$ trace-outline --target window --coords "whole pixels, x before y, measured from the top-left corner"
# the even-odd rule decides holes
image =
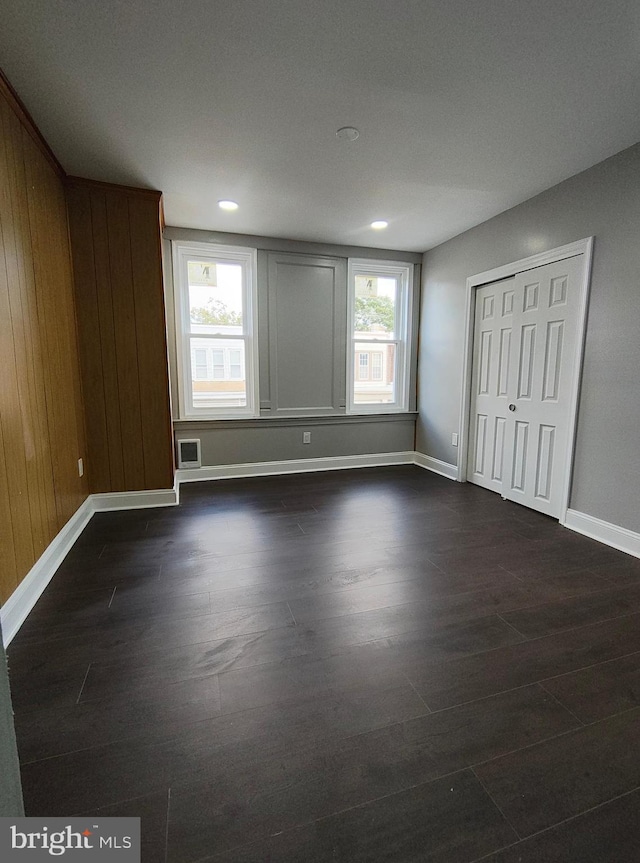
[[[383,369],[383,353],[376,351],[371,354],[372,366],[372,381],[382,381],[383,377],[382,371]]]
[[[213,358],[213,380],[224,380],[225,375],[224,350],[212,350]]]
[[[251,249],[200,244],[174,243],[173,251],[178,347],[180,417],[229,418],[256,415],[258,409],[257,386],[256,301],[256,251]]]
[[[242,364],[241,359],[242,355],[240,350],[229,350],[229,358],[230,378],[233,380],[240,380],[242,377]]]
[[[359,380],[368,380],[369,376],[369,353],[359,353]]]
[[[347,379],[348,383],[348,409],[350,413],[408,411],[408,397],[410,348],[409,344],[413,266],[370,260],[349,260],[349,338]]]
[[[194,380],[211,380],[215,381],[230,380],[244,381],[243,370],[243,354],[242,350],[225,348],[221,350],[209,348],[199,348],[195,346],[196,339],[192,339],[192,366],[195,370]]]
[[[208,376],[207,357],[207,351],[203,349],[194,348],[194,354],[195,376],[196,380],[206,380]]]

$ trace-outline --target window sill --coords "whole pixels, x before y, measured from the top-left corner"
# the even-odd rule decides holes
[[[274,417],[266,416],[248,418],[222,419],[203,419],[199,418],[174,420],[173,426],[176,431],[181,431],[199,429],[221,429],[269,427],[277,428],[284,427],[335,425],[389,422],[415,421],[419,414],[413,410],[408,412],[352,414],[305,416]]]

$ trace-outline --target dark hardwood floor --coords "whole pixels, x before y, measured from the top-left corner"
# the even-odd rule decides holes
[[[623,863],[640,860],[640,561],[564,529],[555,522],[472,485],[461,485],[409,466],[182,485],[180,507],[95,515],[8,650],[27,815],[47,816],[89,814],[142,816],[144,863],[266,863],[351,863],[424,861],[514,863]]]

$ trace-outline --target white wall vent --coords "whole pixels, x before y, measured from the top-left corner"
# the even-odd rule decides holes
[[[183,439],[178,441],[178,467],[182,469],[197,468],[201,467],[201,443],[200,439]]]

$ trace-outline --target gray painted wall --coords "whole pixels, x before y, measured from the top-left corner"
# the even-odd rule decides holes
[[[631,530],[640,531],[640,485],[637,479],[640,442],[640,155],[640,143],[424,254],[418,394],[419,413],[416,450],[455,465],[458,451],[451,444],[451,433],[459,429],[465,313],[465,283],[468,276],[590,236],[596,236],[571,499],[572,508]]]
[[[343,456],[377,453],[414,451],[415,415],[399,417],[395,416],[374,421],[368,418],[362,421],[339,421],[328,422],[310,418],[290,423],[255,420],[251,423],[219,423],[214,426],[197,425],[185,428],[186,423],[180,423],[176,433],[176,439],[201,438],[203,466]],[[311,444],[302,444],[302,434],[304,430],[312,432]]]
[[[24,815],[19,765],[17,751],[5,651],[0,630],[0,817],[17,817]]]

